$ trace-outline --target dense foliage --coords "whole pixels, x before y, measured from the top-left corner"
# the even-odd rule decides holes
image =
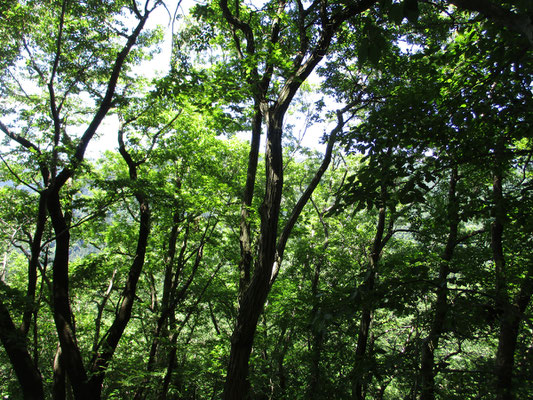
[[[215,0],[192,5],[162,0],[8,0],[0,4],[0,92],[2,145],[0,149],[0,342],[0,397],[7,399],[471,399],[527,399],[533,395],[533,166],[533,6],[530,1],[304,0],[240,1]],[[156,25],[152,18],[171,15],[171,24]]]

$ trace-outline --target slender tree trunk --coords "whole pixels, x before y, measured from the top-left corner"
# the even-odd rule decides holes
[[[505,268],[505,258],[503,250],[503,234],[504,228],[505,210],[503,194],[503,177],[502,154],[504,147],[502,143],[498,143],[495,150],[495,166],[493,176],[493,222],[491,226],[491,247],[495,268],[496,284],[496,307],[501,313],[499,340],[495,363],[496,388],[496,400],[511,400],[514,398],[512,388],[512,373],[514,361],[514,354],[516,343],[517,330],[516,330],[513,316],[509,315],[511,309],[507,291],[507,280]]]
[[[35,298],[37,283],[37,273],[41,251],[41,247],[42,237],[44,232],[47,214],[46,213],[46,202],[45,191],[39,195],[39,203],[36,226],[30,248],[30,259],[28,265],[28,278],[26,307],[23,314],[21,330],[25,336],[28,334],[35,305]]]
[[[253,276],[242,297],[237,318],[237,323],[231,341],[231,349],[224,396],[225,400],[247,399],[249,391],[248,372],[248,365],[258,320],[270,289],[270,284],[276,253],[276,244],[283,180],[281,132],[282,115],[273,113],[269,115],[267,138],[266,161],[266,185],[265,196],[260,210],[261,222],[258,255]]]
[[[314,303],[311,312],[311,324],[310,328],[311,336],[311,348],[309,384],[306,397],[311,400],[317,399],[322,397],[322,391],[320,367],[321,356],[324,337],[324,333],[322,329],[315,328],[312,324],[318,314],[320,307],[319,288],[320,276],[325,257],[326,251],[329,245],[329,230],[323,218],[322,214],[312,199],[310,199],[324,229],[325,240],[321,250],[321,255],[315,264],[315,268],[311,284],[311,294]]]
[[[175,332],[170,335],[170,348],[168,356],[167,366],[160,392],[159,399],[162,400],[166,400],[173,372],[176,365],[177,349],[177,344],[178,334]],[[172,314],[169,322],[170,326],[175,326],[176,322],[175,320],[175,316]]]
[[[155,369],[156,356],[160,343],[160,338],[167,326],[169,318],[174,316],[174,311],[171,307],[172,298],[176,296],[171,294],[175,262],[176,247],[179,231],[179,219],[176,212],[173,217],[173,224],[169,236],[167,254],[165,258],[165,272],[163,284],[163,293],[160,306],[161,310],[153,335],[146,369],[149,373],[143,380],[137,390],[134,397],[137,400],[144,399],[149,391],[150,378],[150,374]],[[188,229],[184,239],[184,245],[181,252],[185,251],[188,234]],[[178,275],[182,268],[178,265]]]
[[[434,317],[428,337],[423,342],[422,349],[420,371],[421,400],[434,400],[435,396],[434,379],[435,379],[434,360],[434,353],[438,346],[439,340],[443,330],[448,309],[447,296],[447,279],[449,272],[449,263],[453,257],[453,253],[457,243],[457,236],[459,220],[458,211],[458,201],[456,195],[456,186],[458,179],[458,175],[457,168],[454,168],[451,173],[449,185],[448,198],[448,216],[449,228],[446,246],[442,254],[437,285],[437,297],[434,307]]]
[[[111,326],[106,333],[102,344],[101,351],[93,362],[91,368],[92,376],[89,382],[92,388],[93,392],[99,394],[94,398],[99,398],[108,365],[115,351],[121,337],[131,317],[131,312],[135,297],[137,283],[142,270],[150,228],[150,213],[148,203],[143,199],[140,203],[140,224],[136,254],[132,263],[119,306],[113,322]]]
[[[144,265],[147,246],[150,232],[151,214],[148,200],[144,193],[140,190],[136,190],[134,194],[139,206],[139,228],[137,238],[137,244],[135,253],[122,294],[113,322],[105,334],[101,343],[101,346],[91,362],[91,371],[92,375],[88,383],[95,399],[100,399],[103,382],[107,369],[124,331],[130,319],[136,293],[137,284]],[[137,168],[139,164],[133,161],[129,153],[126,151],[123,140],[123,131],[121,126],[119,133],[119,151],[128,165],[130,178],[133,182],[137,180]]]
[[[506,213],[503,192],[503,143],[498,143],[495,152],[495,165],[493,183],[494,220],[491,227],[491,245],[496,275],[496,306],[502,313],[500,321],[500,330],[495,363],[496,389],[496,400],[514,400],[513,382],[514,355],[518,337],[519,326],[523,317],[523,313],[529,303],[533,289],[533,283],[531,277],[533,266],[529,265],[528,272],[521,285],[521,289],[514,302],[511,302],[507,287],[507,281],[505,259],[503,248],[503,236]]]
[[[373,309],[373,305],[370,298],[374,291],[375,282],[378,264],[384,244],[384,239],[386,211],[385,204],[379,210],[375,236],[372,244],[368,267],[369,268],[367,278],[361,287],[362,295],[362,313],[359,327],[357,343],[355,354],[355,365],[353,370],[352,393],[352,397],[357,400],[363,400],[365,397],[364,388],[367,374],[364,368],[364,361],[367,355],[367,347],[372,323]],[[382,195],[385,200],[386,194],[384,185],[382,185]]]
[[[321,397],[321,382],[320,363],[324,334],[322,331],[311,326],[311,346],[310,369],[309,384],[306,398],[312,400]],[[317,291],[319,271],[319,266],[317,266],[315,270],[315,276],[313,280],[312,287],[313,299],[315,303],[311,312],[311,322],[315,319],[318,314],[319,308],[319,301],[316,295]]]
[[[275,348],[272,353],[271,357],[275,363],[275,374],[277,378],[277,386],[275,385],[273,376],[270,377],[270,390],[265,392],[265,398],[271,399],[276,398],[284,399],[287,398],[287,378],[285,364],[285,359],[292,337],[292,327],[289,326],[289,321],[285,321],[280,328],[281,330]],[[294,313],[291,314],[294,318]],[[267,357],[266,361],[268,361]]]
[[[533,292],[533,264],[529,264],[529,269],[521,284],[520,290],[512,303],[510,302],[504,305],[503,313],[500,323],[500,329],[497,353],[495,366],[496,384],[496,400],[513,400],[515,397],[513,391],[513,383],[514,357],[517,344],[519,329],[524,317],[524,313],[530,303]]]
[[[520,320],[519,316],[511,315],[516,311],[508,307],[503,316],[500,325],[500,329],[496,359],[495,371],[496,377],[496,400],[514,400],[512,380],[514,361],[514,357],[517,341],[518,331]]]
[[[0,282],[5,282],[6,275],[7,271],[7,257],[8,253],[6,252],[5,251],[3,258],[2,265],[2,269],[0,272]]]
[[[513,391],[513,382],[514,356],[517,344],[520,325],[523,319],[525,311],[530,303],[533,292],[533,263],[529,269],[521,285],[520,291],[512,304],[508,304],[501,318],[498,347],[496,357],[496,376],[497,400],[513,400],[515,397]]]
[[[98,343],[100,338],[100,334],[102,322],[103,313],[106,305],[111,295],[114,285],[114,280],[117,273],[117,268],[115,268],[110,279],[108,286],[105,293],[104,292],[102,300],[97,306],[97,314],[95,318],[95,331],[92,348],[93,356],[95,356],[97,352],[98,348]]]
[[[176,366],[177,352],[177,340],[182,330],[193,313],[197,308],[204,295],[212,281],[219,271],[223,264],[221,262],[215,270],[203,288],[200,294],[182,322],[178,329],[176,326],[176,319],[173,311],[168,316],[168,326],[174,328],[173,332],[169,334],[170,349],[167,358],[167,366],[161,388],[158,392],[158,398],[161,400],[166,400],[173,372]],[[183,298],[184,292],[182,291],[178,298]],[[199,264],[199,259],[196,260],[195,266]],[[190,283],[191,279],[190,277],[188,281]],[[175,310],[175,306],[171,309]]]
[[[241,298],[250,280],[253,259],[252,248],[252,240],[250,222],[250,208],[252,204],[256,179],[261,132],[262,122],[262,114],[260,108],[260,101],[256,99],[255,111],[252,123],[252,137],[251,139],[246,182],[241,210],[240,231],[240,243],[241,255],[239,267],[240,276],[239,283],[239,298]]]

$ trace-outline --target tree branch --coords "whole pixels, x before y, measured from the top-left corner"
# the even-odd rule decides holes
[[[516,32],[521,33],[528,40],[530,47],[533,47],[533,24],[531,16],[516,13],[499,6],[488,0],[450,0],[449,2],[461,9],[478,12],[485,17]]]
[[[279,238],[276,248],[276,259],[271,278],[270,283],[271,286],[277,277],[287,241],[296,222],[303,209],[311,197],[312,194],[318,185],[323,175],[327,169],[331,161],[332,152],[337,136],[343,129],[345,122],[343,116],[343,110],[339,110],[337,113],[337,124],[330,134],[322,163],[308,186],[295,205],[289,218]]]

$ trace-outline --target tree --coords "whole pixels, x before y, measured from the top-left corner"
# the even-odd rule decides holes
[[[284,117],[295,95],[301,86],[325,55],[335,34],[344,21],[361,13],[373,5],[376,1],[364,1],[346,5],[313,3],[306,9],[302,3],[276,2],[267,4],[263,11],[256,12],[249,7],[239,4],[233,9],[223,0],[219,4],[197,8],[197,13],[204,18],[215,18],[221,29],[231,34],[231,57],[240,61],[238,73],[244,75],[253,110],[249,159],[247,177],[243,198],[241,230],[241,251],[239,295],[239,312],[233,337],[224,398],[246,398],[249,390],[247,381],[248,364],[258,320],[282,259],[288,237],[300,212],[318,183],[329,161],[327,156],[323,165],[298,203],[280,234],[278,232],[283,189],[283,155],[282,142]],[[258,153],[263,118],[266,125],[266,150],[265,157],[266,177],[265,190],[259,210],[260,224],[256,256],[253,254],[249,210],[253,200],[257,171]],[[344,125],[340,117],[338,130]],[[330,142],[330,148],[335,138],[332,134]],[[270,31],[266,37],[262,31]]]
[[[111,3],[102,8],[99,2],[76,3],[56,2],[51,6],[37,1],[26,3],[11,2],[7,11],[9,19],[3,19],[2,35],[12,34],[7,62],[10,79],[4,82],[3,91],[11,100],[5,118],[15,118],[16,123],[1,122],[0,128],[7,137],[27,152],[29,165],[40,171],[42,182],[36,185],[41,205],[37,219],[36,232],[41,232],[46,209],[55,233],[55,246],[52,273],[53,313],[61,348],[61,356],[76,398],[98,398],[104,371],[120,337],[120,332],[116,331],[108,349],[92,364],[99,372],[90,385],[77,342],[70,302],[69,281],[70,222],[63,204],[61,193],[80,168],[88,145],[104,118],[117,101],[116,91],[122,83],[122,74],[132,62],[131,52],[138,41],[150,44],[150,36],[143,37],[141,33],[150,14],[161,3],[147,1],[140,11],[136,4]],[[24,367],[17,369],[18,378],[25,391],[36,390],[27,397],[42,398],[42,380],[36,375],[28,361]],[[2,337],[19,337],[7,309],[2,306]],[[33,301],[37,260],[37,254],[30,259],[30,273],[28,286],[29,304]],[[5,340],[6,349],[11,359],[29,359],[29,354],[22,358],[19,353],[28,353],[25,348]],[[137,21],[131,30],[124,27],[119,19],[120,13],[128,13]],[[92,99],[92,104],[80,112],[81,118],[72,117],[84,96]],[[83,133],[75,139],[69,130],[83,128]],[[40,248],[40,234],[36,234],[35,249]]]
[[[212,2],[195,6],[177,31],[179,2],[170,28],[171,58],[169,74],[154,80],[145,79],[143,68],[165,31],[143,29],[148,17],[163,1],[7,1],[0,5],[2,119],[0,234],[1,267],[0,274],[0,395],[30,398],[174,398],[336,398],[507,399],[527,397],[532,390],[531,297],[531,122],[531,5],[525,1],[328,1]],[[118,152],[85,156],[104,128],[117,136]],[[324,153],[301,147],[295,135],[300,130],[323,129]],[[249,144],[237,139],[249,132]]]

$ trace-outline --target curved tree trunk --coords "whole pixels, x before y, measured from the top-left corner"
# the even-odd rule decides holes
[[[115,316],[114,320],[101,341],[97,352],[94,356],[90,366],[91,376],[88,385],[95,399],[101,398],[101,391],[107,368],[112,358],[124,331],[130,319],[136,293],[137,284],[143,268],[150,231],[151,214],[147,196],[140,190],[135,190],[134,194],[139,206],[139,224],[136,249],[135,253]],[[125,148],[123,140],[122,126],[119,131],[119,151],[128,166],[130,179],[133,181],[137,181],[137,168],[139,164],[133,160]]]
[[[0,299],[0,339],[12,364],[21,387],[24,400],[44,400],[44,393],[42,377],[39,371],[35,366],[27,348],[25,338],[15,326],[11,318],[7,309]]]
[[[58,345],[54,359],[53,364],[53,373],[52,396],[53,400],[66,400],[66,374],[63,363],[61,352],[61,347]]]
[[[48,194],[47,207],[56,237],[56,245],[53,266],[53,314],[62,352],[62,358],[76,399],[90,399],[89,391],[87,385],[87,377],[80,351],[77,343],[70,303],[68,270],[69,266],[70,232],[64,215],[62,211],[58,189]]]

